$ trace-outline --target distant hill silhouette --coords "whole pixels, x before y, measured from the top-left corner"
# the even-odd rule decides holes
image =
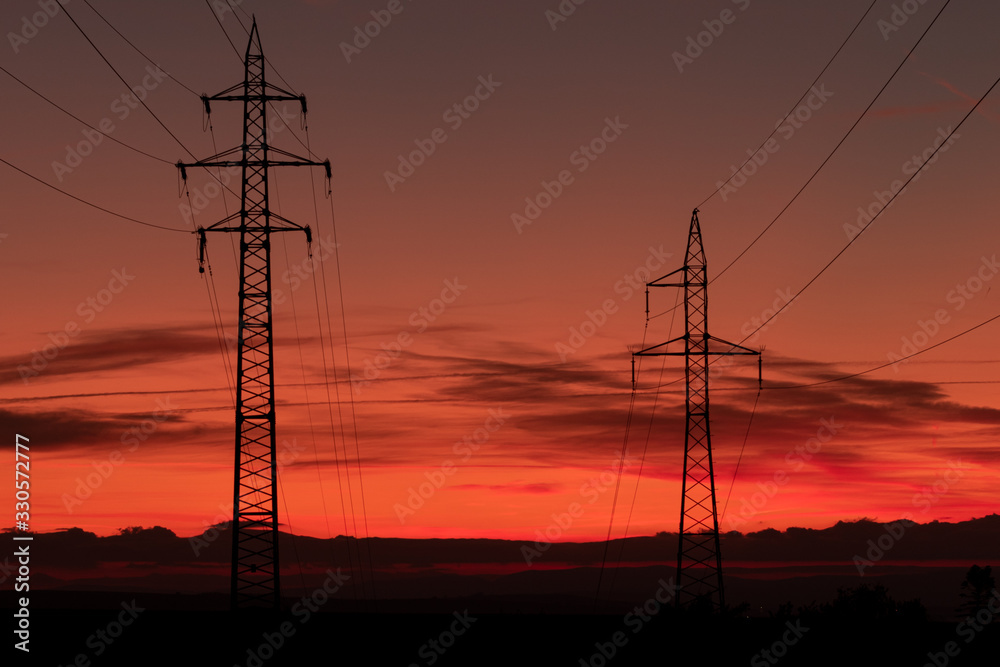
[[[886,524],[865,519],[840,523],[825,529],[766,530],[744,534],[730,531],[721,540],[730,600],[750,602],[752,611],[763,613],[787,601],[803,604],[834,597],[838,587],[880,581],[887,584],[898,599],[922,598],[933,616],[948,617],[958,604],[959,584],[971,564],[992,565],[1000,553],[1000,514],[962,522],[917,524],[910,522]],[[340,567],[346,572],[372,557],[380,598],[402,600],[483,596],[529,596],[537,605],[542,598],[593,598],[605,547],[604,542],[536,544],[531,542],[485,539],[318,538],[280,534],[286,594],[290,595],[322,578],[327,569]],[[77,528],[35,535],[32,551],[33,587],[55,591],[129,591],[153,593],[223,593],[228,590],[230,531],[221,525],[196,536],[182,537],[163,527],[123,529],[118,535],[101,537]],[[613,576],[605,575],[604,595],[609,601],[644,599],[659,577],[672,577],[676,551],[676,534],[664,533],[611,542],[608,565],[623,564]],[[0,563],[0,578],[11,577],[10,563]]]

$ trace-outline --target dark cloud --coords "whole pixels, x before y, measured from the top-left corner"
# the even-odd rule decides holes
[[[179,326],[171,328],[106,330],[82,332],[79,339],[68,339],[68,344],[50,359],[44,359],[44,367],[36,368],[38,375],[29,377],[28,384],[38,379],[139,367],[176,361],[210,353],[219,353],[219,340],[206,332],[207,327],[191,326]],[[0,357],[0,384],[23,383],[21,367],[32,368],[32,356]]]
[[[558,493],[561,489],[561,485],[544,483],[524,484],[512,483],[510,484],[484,485],[485,484],[465,484],[452,486],[451,488],[457,490],[486,490],[497,493],[511,493],[520,494],[524,493],[541,495],[546,494]]]
[[[0,408],[0,422],[15,432],[28,434],[33,443],[42,443],[46,451],[84,449],[99,449],[110,450],[133,445],[140,433],[144,439],[155,432],[159,433],[158,440],[162,443],[170,442],[169,434],[177,442],[188,442],[190,438],[203,434],[206,430],[204,426],[187,422],[182,414],[169,408],[169,403],[160,403],[165,409],[153,408],[148,412],[126,413],[107,413],[78,409],[64,409],[56,411],[17,411]]]

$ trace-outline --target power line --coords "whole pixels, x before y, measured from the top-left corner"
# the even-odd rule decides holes
[[[778,308],[775,313],[742,339],[739,343],[743,343],[765,326],[793,302],[820,277],[856,242],[889,207],[895,200],[923,170],[922,168],[917,170],[906,179],[901,188],[892,195],[885,204],[859,232],[832,258],[821,268],[819,272],[804,285],[793,297]],[[933,158],[944,146],[948,145],[948,141],[976,110],[985,99],[1000,82],[999,76],[976,103],[949,133],[943,142],[935,148],[924,164]]]
[[[756,395],[747,426],[744,438],[733,475],[722,513],[719,520],[721,524],[724,521],[733,489],[746,447],[759,400],[763,388],[762,383]]]
[[[130,85],[81,27],[63,5],[63,11],[76,28],[123,84],[131,91]],[[147,111],[154,119],[188,155],[194,158],[194,155],[185,145],[166,125],[152,110],[143,99],[135,95],[135,98]]]
[[[88,201],[72,194],[33,175],[0,157],[0,162],[41,184],[83,204],[118,218],[141,225],[167,231],[186,233],[191,233],[190,230],[178,229],[164,226],[134,218],[116,212]]]
[[[860,115],[837,144],[785,206],[778,213],[775,217],[744,250],[739,253],[723,270],[712,279],[712,283],[723,275],[759,241],[762,237],[784,214],[805,190],[846,141],[884,92],[934,25],[951,0],[947,0],[910,50],[906,54],[887,81],[882,86]]]
[[[652,428],[660,393],[657,389],[654,395],[643,450],[641,455],[634,489],[619,550],[616,564],[609,587],[609,592],[614,590],[617,578],[617,574],[621,567],[625,544],[633,515],[651,436]],[[616,495],[613,501],[608,534],[601,569],[601,577],[606,564],[617,501],[617,487]],[[626,443],[628,436],[628,426],[631,422],[631,415],[634,405],[636,392],[634,384],[630,400],[629,415],[627,419],[626,436]],[[645,339],[648,328],[649,319],[647,316],[642,341],[638,349],[645,349]],[[668,329],[667,339],[672,338],[672,331],[676,317],[672,317]],[[661,382],[666,366],[666,357],[662,360],[659,378]],[[642,356],[639,356],[639,366],[635,373],[641,373]],[[675,306],[681,294],[679,289],[675,293]],[[600,592],[600,578],[599,576],[598,595]]]
[[[831,379],[806,384],[769,386],[764,388],[773,390],[807,388],[843,381],[865,375],[913,358],[960,338],[1000,318],[1000,313],[940,342],[911,354],[863,371]],[[1000,383],[1000,381],[960,381],[956,382],[939,382],[933,384],[996,383]]]
[[[103,53],[90,38],[82,28],[64,8],[66,15],[77,29],[122,83],[131,91],[129,84]],[[134,97],[147,111],[154,119],[174,140],[190,157],[195,158],[194,154],[167,126],[152,110],[142,98]],[[145,58],[153,63],[144,53],[116,29],[116,33]],[[235,196],[240,196],[230,188],[217,177],[209,171],[209,176],[215,179],[221,187],[229,191]],[[201,97],[174,77],[166,73],[173,79],[195,95]],[[108,21],[101,15],[102,20]],[[214,144],[214,133],[213,135],[213,146]]]
[[[778,129],[791,115],[796,110],[847,44],[878,1],[873,0],[865,12],[839,47],[820,72],[806,88],[805,92],[798,99],[771,132],[739,167],[707,197],[695,208],[700,208],[722,190],[753,158],[767,143],[774,135]]]
[[[302,383],[311,438],[315,468],[328,538],[334,538],[330,523],[322,474],[318,453],[316,429],[312,411],[313,404],[309,396],[309,384],[306,378],[306,366],[300,332],[298,311],[293,289],[290,293],[290,299],[295,327],[295,337],[302,377]],[[334,456],[337,472],[338,494],[339,495],[345,535],[350,535],[348,524],[340,473],[340,462],[337,456],[336,433],[331,420],[331,437],[333,441]],[[277,176],[274,177],[275,209],[280,214],[280,203]],[[282,237],[282,245],[286,265],[290,265],[287,244]],[[353,573],[354,567],[349,544],[347,550],[349,570]],[[326,377],[326,366],[325,349],[321,349],[324,367],[324,377]],[[352,585],[355,600],[358,596],[357,587]],[[335,552],[331,542],[331,555],[335,558]],[[332,412],[328,407],[332,417]]]
[[[366,501],[364,490],[362,465],[361,461],[355,404],[352,387],[348,386],[348,393],[353,437],[359,481],[359,486],[363,523],[366,541],[366,548],[371,576],[370,582],[373,602],[376,598],[373,557],[371,551],[371,541],[368,527]],[[336,275],[339,294],[341,321],[347,378],[350,379],[352,375],[349,352],[349,346],[343,290],[343,284],[337,236],[336,216],[332,193],[329,197],[334,246],[334,253],[337,271]],[[331,338],[331,355],[333,331],[330,318],[329,301],[325,263],[320,264],[327,323]],[[339,415],[342,402],[340,398],[340,386],[337,375],[336,365],[334,365],[335,388]],[[346,462],[347,460],[347,438],[342,435]],[[308,139],[309,135],[307,129],[307,142],[312,143]],[[343,429],[343,418],[341,414],[341,424]]]
[[[197,97],[201,96],[171,74],[154,61],[127,38],[98,11],[88,0],[84,0],[85,4],[131,47],[145,59],[173,80],[179,85]]]
[[[104,132],[82,119],[47,97],[2,66],[0,66],[0,70],[46,102],[83,125],[122,146],[142,155],[167,164],[173,164],[171,161],[152,154],[130,145]]]
[[[219,26],[236,55],[239,60],[243,61],[243,56],[235,45],[222,24],[220,19],[211,4],[210,0],[205,0],[205,3],[216,22]]]
[[[951,0],[947,0],[914,44],[908,51],[887,81],[883,85],[844,135],[831,151],[789,201],[755,238],[732,260],[714,277],[709,282],[709,286],[723,275],[753,247],[776,223],[800,196],[846,141],[868,113],[887,88],[934,25]],[[665,311],[651,317],[655,319],[671,311]]]

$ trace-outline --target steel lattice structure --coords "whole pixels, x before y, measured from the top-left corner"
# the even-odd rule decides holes
[[[676,584],[681,587],[676,599],[679,606],[704,605],[720,611],[725,605],[709,415],[709,356],[754,355],[761,353],[711,336],[708,330],[708,286],[706,262],[698,213],[696,208],[692,214],[684,267],[649,283],[647,287],[683,287],[686,328],[683,336],[636,352],[636,356],[684,356],[686,363],[686,427]],[[684,351],[670,352],[667,347],[680,341],[684,342]],[[711,340],[727,347],[723,352],[710,350]],[[678,273],[683,282],[674,282]]]
[[[240,314],[238,336],[236,431],[231,589],[231,603],[234,610],[247,607],[280,607],[280,587],[277,500],[277,482],[272,321],[271,233],[301,231],[311,243],[310,227],[298,225],[269,210],[268,169],[275,166],[325,166],[329,178],[331,163],[305,159],[267,145],[268,104],[275,101],[299,101],[305,114],[306,99],[265,82],[265,62],[254,20],[245,57],[245,80],[214,96],[202,96],[206,112],[211,113],[211,101],[233,101],[244,103],[243,145],[195,163],[177,163],[185,180],[187,167],[219,168],[238,167],[242,169],[241,210],[218,222],[199,230],[201,271],[204,271],[206,232],[236,233],[240,235]]]

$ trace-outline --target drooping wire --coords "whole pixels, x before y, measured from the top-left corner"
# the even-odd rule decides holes
[[[621,456],[609,520],[609,524],[602,557],[602,562],[599,571],[594,603],[594,613],[598,612],[601,596],[602,584],[607,562],[621,482],[625,458],[627,453],[629,436],[633,419],[637,390],[637,384],[636,379],[641,372],[641,368],[643,357],[640,355],[638,365],[633,374],[632,389],[630,395],[622,447]],[[649,325],[648,310],[648,285],[646,289],[647,299],[647,317],[644,325],[643,334],[639,350],[645,349],[645,343]],[[611,591],[614,586],[614,578],[611,584]],[[645,449],[643,455],[643,462],[645,455]]]
[[[747,252],[754,246],[757,242],[784,214],[800,196],[837,152],[858,126],[909,59],[912,54],[932,28],[951,0],[946,0],[936,15],[898,65],[890,77],[880,89],[841,139],[791,199],[778,213],[775,217],[758,235],[755,239],[715,276],[714,281],[723,275]]]
[[[142,150],[120,140],[85,121],[52,100],[0,65],[0,71],[6,74],[34,94],[69,117],[88,128],[102,135],[106,138],[126,148],[149,158],[168,164],[174,164],[169,160],[165,159]]]
[[[100,57],[127,89],[131,91],[131,87],[125,79],[99,48],[76,21],[64,5],[62,8],[64,13]],[[147,105],[145,101],[137,96],[135,98],[178,145],[194,159],[194,155],[186,146],[167,126],[151,108]]]
[[[277,484],[282,503],[285,513],[286,523],[294,557],[297,565],[301,586],[301,591],[304,595],[308,595],[308,590],[305,580],[303,565],[300,557],[297,543],[298,538],[291,522],[291,515],[289,511],[284,491],[284,485],[282,481],[282,477],[278,475]],[[275,569],[279,567],[279,563],[275,563]]]
[[[179,229],[160,225],[135,218],[119,213],[91,202],[68,192],[18,167],[5,159],[0,158],[0,162],[4,164],[25,176],[43,185],[54,190],[67,197],[77,201],[85,205],[123,220],[145,226],[168,231],[189,234],[190,230]]]
[[[895,199],[903,192],[916,177],[922,173],[922,169],[918,169],[906,179],[901,188],[892,195],[885,204],[872,218],[867,225],[860,230],[858,234],[853,236],[843,248],[821,268],[819,272],[814,276],[789,300],[776,309],[775,313],[737,343],[741,344],[750,338],[777,316],[822,276],[874,223],[890,206]],[[999,76],[974,105],[933,151],[925,163],[933,158],[945,146],[949,145],[949,140],[977,109],[1000,82]]]
[[[951,0],[946,0],[933,19],[897,66],[889,78],[883,85],[847,131],[831,151],[789,201],[753,240],[715,276],[707,283],[710,285],[720,278],[756,244],[776,223],[800,196],[832,158],[862,121],[908,60],[912,54],[932,28]],[[665,311],[654,316],[654,319],[671,311]]]
[[[307,157],[315,160],[320,161],[319,156],[312,152],[307,142],[303,141],[292,127],[288,125],[283,116],[277,110],[274,106],[273,102],[269,102],[269,106],[276,112],[277,116],[284,126],[284,127],[288,129],[293,137],[301,146],[307,150]],[[318,219],[318,212],[317,214],[317,221]]]
[[[341,503],[341,510],[344,520],[345,535],[349,534],[346,510],[344,505],[343,490],[339,458],[337,456],[337,434],[331,422],[331,436],[333,443],[337,474],[338,491]],[[310,171],[309,176],[313,207],[314,217],[314,224],[318,232],[320,226],[319,215],[315,184],[314,174]],[[347,454],[346,441],[343,434],[343,418],[340,412],[340,396],[338,389],[337,398],[339,421],[341,425],[341,442],[343,443],[344,455],[344,468],[349,480],[350,471],[349,468],[349,459]],[[334,366],[335,382],[339,388],[339,379],[336,374],[336,363],[332,348],[332,340],[333,332],[330,328],[331,344],[331,360]],[[316,471],[322,489],[322,475],[317,461]],[[294,132],[287,124],[279,112],[278,116],[289,131]],[[322,329],[322,322],[318,319],[319,307],[317,303],[317,319],[321,331]],[[314,294],[319,294],[315,287],[315,271],[313,271],[314,279]],[[321,250],[320,262],[325,261]],[[322,238],[319,243],[321,249],[323,248]],[[351,554],[348,543],[348,553],[349,559]],[[357,588],[354,587],[355,598],[357,595]],[[353,512],[353,497],[351,501]],[[326,369],[324,365],[324,373],[326,373]],[[325,497],[324,499],[324,510],[325,508]],[[324,354],[324,364],[325,362],[325,352]]]
[[[220,18],[215,11],[211,4],[210,0],[205,0],[205,3],[216,22],[222,31],[237,57],[242,61],[244,60],[244,56],[235,45],[222,23]]]
[[[865,12],[822,69],[808,86],[803,93],[770,133],[740,166],[706,198],[695,208],[701,208],[727,185],[732,181],[736,174],[740,172],[767,143],[772,138],[779,128],[797,109],[844,48],[879,0],[873,0]]]
[[[364,487],[355,402],[352,388],[348,385],[347,390],[358,477],[366,549],[371,577],[370,582],[373,604],[377,604],[377,594],[375,586],[374,562],[371,550],[371,541],[367,517],[367,506]],[[329,198],[333,236],[334,253],[337,272],[336,276],[340,301],[341,321],[346,373],[348,382],[352,376],[349,353],[350,349],[343,292],[343,287],[334,202],[332,194]],[[326,315],[332,343],[333,328],[330,322],[329,299],[327,289],[328,282],[324,263],[320,263],[320,271],[322,277]],[[340,396],[340,387],[336,367],[334,367],[335,389],[338,399],[338,412],[342,403]],[[347,439],[344,437],[345,457],[347,450]]]
[[[63,6],[63,11],[80,33],[117,77],[131,93],[131,88],[126,80],[108,59],[97,45],[93,41]],[[193,153],[167,126],[152,110],[143,99],[135,95],[135,98],[147,111],[153,118],[184,151],[194,160],[197,160]],[[219,182],[222,188],[228,189],[228,186],[220,181]],[[209,172],[209,176],[214,176]]]
[[[165,74],[176,83],[189,92],[199,98],[200,95],[175,77],[153,60],[117,29],[114,25],[110,23],[106,17],[91,4],[89,0],[84,0],[84,3],[133,49],[147,61]]]
[[[233,383],[235,375],[225,341],[223,319],[216,289],[214,283],[214,279],[207,245],[205,249],[206,273],[202,276],[207,276],[205,280],[214,326],[222,355],[227,384],[233,404],[235,410],[237,399]]]
[[[987,319],[963,331],[933,345],[900,358],[860,372],[817,382],[793,385],[785,385],[765,386],[765,389],[771,390],[794,389],[809,388],[847,380],[874,372],[913,358],[949,343],[970,333],[1000,318],[1000,313]],[[937,384],[946,384],[942,382]]]
[[[606,567],[618,498],[631,428],[634,412],[637,390],[635,384],[633,384],[629,400],[622,446],[616,480],[615,489],[612,500],[611,515],[609,519],[609,525],[602,557],[601,566],[598,573],[598,578],[594,601],[594,614],[598,613],[604,574]],[[645,330],[642,344],[644,348],[645,338]],[[641,357],[639,364],[641,370]]]
[[[277,476],[278,486],[281,496],[294,554],[297,561],[303,594],[307,592],[303,570],[297,547],[298,537],[292,526],[291,517],[288,507],[281,476]],[[274,209],[280,216],[281,212],[279,188],[277,178],[277,172],[272,176],[274,184]],[[302,358],[301,339],[299,338],[298,321],[294,306],[294,296],[292,296],[293,314],[296,330],[296,339],[301,362]],[[288,263],[287,243],[282,238],[282,245],[285,254],[286,266]],[[311,425],[311,407],[308,401],[308,390],[306,389],[306,401]],[[302,366],[303,380],[305,377],[304,362]],[[324,515],[326,516],[324,500]]]
[[[330,388],[329,367],[327,363],[325,338],[323,330],[322,309],[320,303],[318,283],[315,271],[313,277],[313,291],[316,310],[325,386],[327,398],[326,402],[333,441],[334,454],[339,482],[341,473],[339,455],[337,451],[337,437],[332,405],[334,401]],[[338,413],[341,417],[341,441],[344,453],[345,468],[343,473],[346,478],[346,482],[351,521],[354,530],[347,529],[347,549],[350,565],[353,571],[354,558],[351,554],[351,535],[357,536],[359,532],[357,525],[348,455],[346,439],[343,432],[343,423],[339,397],[337,403]],[[360,563],[359,547],[355,538],[353,544],[359,564],[358,569],[363,594],[364,592],[364,573]],[[347,512],[344,508],[345,525],[347,518]],[[337,364],[333,363],[334,372]],[[332,330],[330,336],[332,340]],[[341,489],[341,499],[343,494]]]
[[[614,590],[617,579],[617,575],[622,563],[625,545],[637,499],[639,487],[644,469],[644,464],[650,443],[653,424],[660,393],[659,389],[665,370],[667,358],[665,355],[661,362],[661,367],[650,413],[644,445],[636,477],[636,481],[617,558],[616,565],[609,588],[609,592]],[[676,317],[672,317],[668,329],[667,340],[672,339],[672,333]],[[679,299],[681,290],[677,289],[675,293],[675,306]]]
[[[370,581],[373,604],[377,605],[377,594],[375,586],[375,571],[367,515],[367,506],[364,489],[363,469],[361,460],[356,410],[353,389],[348,383],[347,391],[350,409],[350,416],[359,481],[359,486],[366,550],[371,577]],[[352,376],[350,357],[350,348],[345,306],[335,208],[331,181],[328,185],[327,197],[329,201],[332,236],[336,266],[336,276],[340,306],[340,314],[347,379],[349,384]],[[331,336],[331,346],[333,333],[329,307],[328,284],[325,263],[320,263],[327,322]],[[339,414],[341,409],[340,384],[336,367],[334,366],[335,387]],[[307,152],[312,155],[309,128],[307,123],[305,129]],[[313,191],[313,200],[316,201],[314,180],[311,174],[310,180]],[[346,462],[347,440],[345,435],[344,444]],[[344,421],[341,413],[341,424],[343,429]],[[318,206],[315,211],[318,220]]]
[[[0,67],[7,74],[12,78],[45,101],[84,125],[116,143],[145,156],[163,163],[173,164],[172,162],[132,146],[110,135],[105,133],[89,124],[45,96],[5,69]],[[131,90],[127,82],[108,60],[100,50],[82,29],[80,25],[67,12],[67,16],[72,21],[74,25],[121,81]],[[136,97],[137,101],[139,101],[161,126],[163,126],[167,131],[187,153],[193,157],[191,152],[164,124],[151,110],[144,101]],[[87,3],[118,35],[144,57],[158,67],[160,67],[146,55],[103,17],[99,12]],[[193,93],[195,92],[175,77],[164,70],[166,74],[184,88]],[[229,189],[231,193],[236,194],[224,184],[221,180],[217,179],[223,189]]]
[[[229,217],[229,210],[225,192],[229,188],[222,182],[222,167],[218,165],[216,179],[220,184],[224,186],[220,191],[223,202],[224,211],[227,220]],[[211,120],[211,113],[208,116],[208,127],[212,142],[214,156],[219,154],[216,139],[214,132],[214,126]],[[227,234],[229,238],[235,266],[239,267],[240,262],[236,248],[236,242],[233,234]]]
[[[315,270],[312,274],[312,282],[324,376],[324,383],[327,396],[327,407],[339,485],[341,478],[340,458],[337,449],[337,423],[340,427],[340,441],[343,452],[344,467],[343,474],[345,478],[351,519],[353,530],[347,530],[347,512],[343,502],[343,485],[340,492],[347,536],[347,552],[352,572],[356,558],[362,594],[365,594],[365,576],[358,538],[359,534],[350,468],[350,459],[344,422],[338,374],[333,345],[333,329],[330,317],[325,272],[322,279],[323,295],[321,307],[319,279]],[[332,365],[333,383],[336,392],[337,420],[335,421],[332,407],[334,402],[330,387],[330,369]],[[329,335],[331,360],[328,366],[323,315],[324,309],[326,314],[326,324]],[[318,206],[315,195],[315,180],[310,172],[310,182],[313,193],[314,211],[318,225]],[[369,557],[369,583],[373,592],[371,598],[374,603],[373,568]],[[363,524],[367,538],[367,522],[366,514]],[[320,262],[320,271],[324,271],[324,263]],[[362,513],[366,512],[362,499]],[[355,549],[352,556],[352,544]]]
[[[296,339],[302,376],[302,386],[304,392],[315,466],[328,538],[334,537],[330,523],[325,491],[319,461],[317,442],[317,433],[312,411],[313,404],[309,396],[308,383],[306,379],[306,368],[295,298],[295,290],[291,289],[289,293],[292,308]],[[337,468],[338,493],[340,498],[345,534],[349,534],[349,530],[340,477],[340,465],[336,445],[336,433],[332,432],[334,443],[334,458]],[[282,246],[284,253],[286,265],[291,266],[288,254],[288,246],[282,235]],[[348,547],[348,563],[349,571],[353,572],[353,561]],[[280,207],[277,201],[277,178],[275,173],[276,209],[280,215]],[[337,563],[334,545],[331,541],[330,548],[334,563]],[[351,586],[355,599],[357,599],[357,586]],[[326,370],[324,355],[324,373]]]
[[[762,385],[759,385],[758,389],[748,422],[743,442],[727,495],[722,514],[719,519],[720,525],[725,518],[732,492],[744,453],[762,389]]]

